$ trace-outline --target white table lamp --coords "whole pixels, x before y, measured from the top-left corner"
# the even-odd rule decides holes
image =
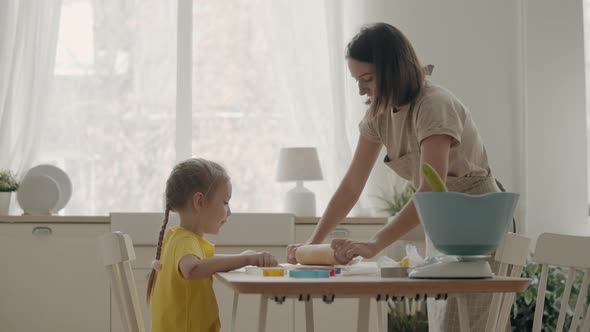
[[[298,216],[316,216],[315,194],[304,186],[302,181],[322,180],[323,178],[318,156],[316,148],[310,147],[297,147],[295,148],[282,148],[280,151],[277,174],[277,181],[283,182],[288,181],[296,181],[296,186],[287,192],[285,200],[285,212],[293,213]]]

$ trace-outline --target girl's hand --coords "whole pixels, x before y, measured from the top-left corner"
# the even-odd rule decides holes
[[[331,246],[334,251],[334,255],[337,262],[341,264],[345,264],[349,263],[352,259],[358,256],[361,256],[365,258],[370,258],[374,257],[377,253],[375,252],[374,243],[370,242],[358,242],[345,239],[335,239],[331,241]]]
[[[255,253],[250,253],[246,254],[247,258],[247,261],[248,265],[252,265],[262,267],[271,267],[276,266],[279,264],[278,263],[274,256],[267,252],[253,252]]]
[[[239,254],[242,255],[247,255],[256,254],[257,252],[253,250],[246,250],[241,253]]]
[[[296,252],[297,248],[304,244],[289,244],[287,248],[287,263],[293,264],[297,264],[298,263],[296,259]]]

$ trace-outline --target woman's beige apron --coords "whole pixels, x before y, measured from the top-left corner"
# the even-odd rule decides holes
[[[428,299],[427,304],[429,327],[429,331],[436,332],[449,332],[460,331],[457,302],[455,298],[450,298],[447,301]],[[420,149],[416,134],[415,128],[410,128],[409,132],[411,136],[410,140],[415,143],[416,149],[409,152],[400,158],[395,160],[391,160],[387,156],[384,162],[397,173],[401,177],[413,183],[416,189],[420,183],[415,183],[420,177],[418,173],[420,169]],[[464,177],[447,177],[446,185],[449,191],[460,192],[471,194],[481,194],[491,192],[497,192],[501,191],[491,175],[486,176]],[[482,294],[466,295],[466,297],[471,331],[483,331],[485,328],[490,304],[492,299],[492,295]],[[441,254],[434,248],[430,239],[426,235],[426,255],[430,258]],[[497,265],[490,261],[493,272],[497,272]],[[413,112],[413,106],[408,111]],[[410,123],[414,124],[413,119]]]

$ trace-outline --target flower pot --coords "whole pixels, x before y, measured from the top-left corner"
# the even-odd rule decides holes
[[[11,198],[12,196],[12,192],[0,192],[0,215],[9,215],[9,211]]]

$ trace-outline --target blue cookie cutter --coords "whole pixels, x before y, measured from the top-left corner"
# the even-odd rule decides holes
[[[289,277],[294,278],[329,278],[330,276],[330,271],[328,270],[290,270],[289,273]]]

